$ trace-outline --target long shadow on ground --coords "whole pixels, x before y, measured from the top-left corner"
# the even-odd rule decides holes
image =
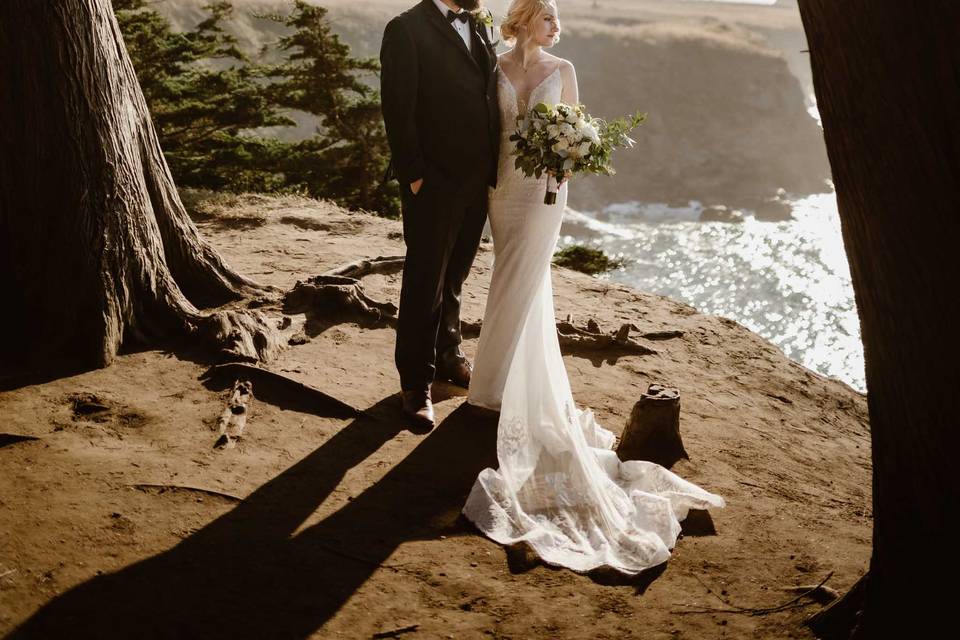
[[[372,416],[391,412],[397,398],[391,396],[365,412],[311,454],[252,493],[241,504],[168,551],[113,573],[92,579],[55,598],[10,634],[9,638],[305,638],[321,627],[403,542],[437,535],[430,523],[460,510],[479,471],[495,464],[496,423],[477,419],[462,408],[453,412],[416,449],[373,486],[321,522],[290,537],[332,492],[346,472],[399,433],[402,427],[394,420],[380,420]]]

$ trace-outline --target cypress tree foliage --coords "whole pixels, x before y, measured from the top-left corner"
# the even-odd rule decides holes
[[[291,192],[329,199],[350,209],[364,209],[395,217],[399,211],[396,186],[381,183],[389,156],[377,92],[362,80],[380,69],[376,59],[355,59],[330,27],[325,9],[297,0],[288,16],[259,16],[289,26],[290,32],[275,44],[284,59],[278,64],[255,63],[238,48],[236,40],[221,27],[234,11],[230,2],[219,0],[206,5],[207,16],[191,31],[175,33],[166,19],[141,0],[112,0],[121,31],[156,127],[165,156],[178,185],[226,191]],[[257,134],[259,128],[295,125],[287,114],[294,109],[315,115],[321,124],[310,139],[291,143]]]
[[[284,145],[251,135],[249,131],[258,127],[294,124],[289,118],[281,116],[264,91],[266,69],[253,63],[238,49],[236,40],[222,29],[221,23],[232,14],[232,6],[227,2],[214,2],[204,7],[209,14],[192,32],[174,33],[166,19],[147,6],[146,0],[112,0],[116,15],[169,165],[178,185],[235,191],[277,191],[285,186],[284,177],[271,166],[270,157]]]
[[[382,120],[379,93],[363,81],[364,77],[380,72],[379,60],[372,58],[351,58],[349,49],[330,28],[325,8],[309,4],[303,0],[296,0],[290,16],[272,18],[291,28],[293,33],[279,39],[278,47],[286,54],[286,61],[274,67],[269,74],[278,81],[271,86],[275,102],[282,107],[304,111],[321,117],[320,125],[313,137],[295,145],[294,152],[285,158],[283,169],[289,183],[302,185],[310,195],[330,198],[351,208],[378,209],[389,215],[398,214],[396,186],[381,183],[389,157],[389,148]]]

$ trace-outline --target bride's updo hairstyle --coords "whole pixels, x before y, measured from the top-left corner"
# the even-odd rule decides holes
[[[513,46],[522,28],[529,28],[541,14],[547,6],[554,4],[554,0],[512,0],[507,11],[507,15],[499,28],[504,42]],[[559,35],[554,39],[554,45],[559,39]]]

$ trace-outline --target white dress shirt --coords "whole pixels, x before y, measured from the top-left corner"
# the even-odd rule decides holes
[[[470,31],[470,25],[469,21],[465,22],[459,20],[455,20],[450,23],[452,28],[458,33],[464,42],[468,51],[472,51],[472,41]],[[432,0],[443,16],[444,20],[447,20],[447,12],[452,10],[441,0]],[[466,11],[459,7],[453,13],[458,13]]]

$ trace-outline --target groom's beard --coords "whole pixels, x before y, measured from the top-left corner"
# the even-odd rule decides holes
[[[463,9],[468,11],[472,11],[478,8],[480,0],[454,0],[454,4],[455,4]]]

